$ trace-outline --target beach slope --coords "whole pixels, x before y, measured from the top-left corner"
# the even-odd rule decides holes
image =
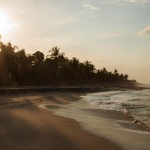
[[[11,99],[11,96],[7,97],[3,97],[3,101],[5,99],[9,105],[9,107],[4,107],[4,102],[2,108],[0,108],[0,150],[58,150],[93,150],[91,149],[98,150],[120,150],[121,148],[114,143],[106,139],[97,136],[82,129],[78,123],[72,119],[68,119],[60,116],[55,115],[51,112],[38,107],[35,103],[37,99],[41,102],[43,97],[44,100],[52,95],[56,95],[57,98],[53,99],[51,103],[64,103],[68,103],[69,101],[73,101],[79,98],[79,94],[62,94],[57,93],[53,94],[45,94],[45,99],[43,95],[37,96],[37,94],[30,95],[31,96],[20,95],[17,97]],[[25,99],[23,105],[18,105],[17,100],[18,98],[18,102],[21,103],[21,98],[27,99],[27,103],[25,103]],[[15,100],[15,105],[10,102]],[[34,95],[36,96],[34,100]],[[31,102],[34,101],[34,103]]]

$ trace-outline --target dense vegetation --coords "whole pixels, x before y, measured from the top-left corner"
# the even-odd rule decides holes
[[[123,83],[130,82],[132,81],[128,80],[128,75],[119,74],[117,70],[115,68],[114,72],[110,72],[105,69],[107,68],[104,68],[100,70],[95,69],[95,67],[90,61],[80,62],[77,58],[73,57],[72,59],[67,58],[64,53],[60,53],[60,49],[57,47],[52,48],[49,52],[50,54],[45,57],[43,53],[39,51],[36,52],[32,54],[27,54],[26,55],[25,50],[17,50],[17,47],[11,45],[13,44],[9,43],[5,44],[2,42],[0,42],[0,86],[19,85],[17,86],[30,85],[80,85],[90,84],[113,83]]]

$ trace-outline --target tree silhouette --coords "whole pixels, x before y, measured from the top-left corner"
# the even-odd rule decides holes
[[[14,47],[10,44],[12,43],[3,44],[1,41],[0,47],[1,51],[0,52],[0,65],[1,79],[1,83],[5,85],[7,85],[14,81],[15,81],[16,65],[14,59],[15,61],[15,51],[17,47],[15,45]]]
[[[56,47],[58,46],[52,48],[49,52],[50,54],[45,57],[43,53],[39,51],[36,52],[32,54],[26,54],[25,50],[23,49],[16,51],[18,48],[10,43],[5,44],[2,42],[0,42],[0,85],[2,86],[15,85],[23,86],[21,85],[60,85],[61,84],[66,85],[93,84],[110,83],[108,84],[115,83],[132,83],[132,81],[128,79],[128,75],[127,74],[123,75],[121,72],[121,74],[115,69],[113,73],[109,71],[105,68],[97,70],[93,64],[89,61],[87,60],[83,62],[80,62],[78,58],[74,57],[71,59],[67,58],[64,53],[60,52],[60,48]],[[135,79],[134,82],[135,84]]]

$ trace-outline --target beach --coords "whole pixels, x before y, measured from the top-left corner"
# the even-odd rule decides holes
[[[123,120],[127,121],[125,117],[120,114],[112,112],[96,110],[88,103],[82,100],[80,96],[83,96],[87,93],[73,92],[50,92],[42,93],[30,92],[32,93],[17,94],[1,95],[0,98],[1,99],[0,104],[0,150],[9,150],[7,149],[16,150],[33,150],[37,149],[42,150],[93,150],[91,149],[98,150],[119,150],[123,149],[130,150],[134,148],[141,150],[148,150],[150,146],[149,141],[150,135],[148,132],[133,128],[129,127],[129,123],[127,123],[127,127],[121,126],[123,125],[117,123],[116,120]],[[100,126],[101,127],[97,128],[93,126],[100,122]],[[85,124],[85,119],[87,121]]]

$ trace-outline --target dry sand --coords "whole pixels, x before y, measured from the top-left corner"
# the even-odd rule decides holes
[[[73,119],[69,119],[55,115],[51,112],[38,107],[38,103],[47,104],[45,103],[52,104],[58,103],[61,104],[65,104],[78,100],[81,93],[55,93],[48,93],[40,94],[36,93],[1,96],[0,97],[0,150],[120,150],[121,148],[111,141],[83,130],[79,124],[75,121]]]

